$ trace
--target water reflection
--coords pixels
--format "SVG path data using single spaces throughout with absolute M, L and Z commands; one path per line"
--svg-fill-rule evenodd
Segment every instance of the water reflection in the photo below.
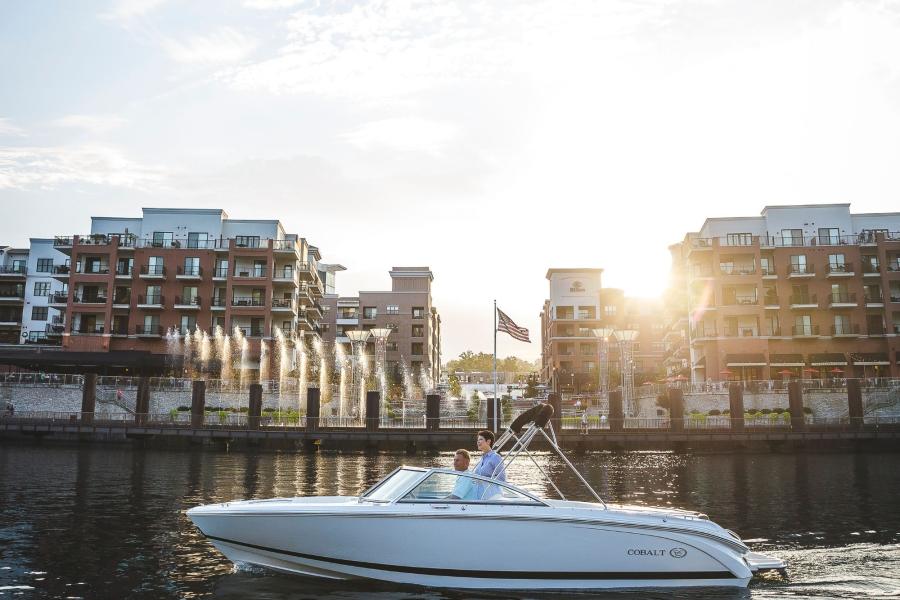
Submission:
M 197 504 L 243 498 L 358 493 L 401 464 L 450 466 L 452 453 L 423 456 L 402 455 L 221 453 L 198 450 L 181 452 L 102 447 L 0 446 L 0 596 L 32 588 L 42 596 L 181 598 L 309 597 L 464 598 L 473 594 L 401 589 L 369 583 L 323 582 L 253 570 L 239 570 L 212 549 L 182 513 Z M 661 597 L 776 598 L 789 594 L 840 597 L 900 594 L 900 518 L 895 506 L 900 489 L 900 456 L 892 454 L 771 454 L 697 455 L 660 452 L 593 453 L 572 458 L 598 491 L 613 502 L 672 506 L 702 510 L 758 547 L 791 560 L 790 582 L 757 581 L 749 590 L 590 594 L 585 597 L 634 598 Z M 554 477 L 566 497 L 589 500 L 589 496 L 559 460 L 542 453 L 537 463 Z M 534 466 L 522 460 L 509 468 L 509 479 L 532 491 L 552 498 L 555 494 Z M 487 594 L 490 598 L 524 597 L 520 594 Z

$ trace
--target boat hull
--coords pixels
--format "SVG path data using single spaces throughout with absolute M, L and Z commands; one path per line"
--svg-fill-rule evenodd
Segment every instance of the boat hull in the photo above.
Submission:
M 220 552 L 234 562 L 252 564 L 303 575 L 339 579 L 365 578 L 397 583 L 436 587 L 494 589 L 584 589 L 710 586 L 746 586 L 752 574 L 742 557 L 747 548 L 720 538 L 713 523 L 695 523 L 694 530 L 655 516 L 637 518 L 606 511 L 582 511 L 543 507 L 503 507 L 500 514 L 496 507 L 434 504 L 378 506 L 340 500 L 333 504 L 320 501 L 314 504 L 256 507 L 245 503 L 196 508 L 187 513 Z

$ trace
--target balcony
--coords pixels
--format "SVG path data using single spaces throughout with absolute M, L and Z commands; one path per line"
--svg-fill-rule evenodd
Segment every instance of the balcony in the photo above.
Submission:
M 16 303 L 24 301 L 24 289 L 0 289 L 0 302 L 9 303 Z
M 264 332 L 262 328 L 256 328 L 236 326 L 233 328 L 241 331 L 245 337 L 264 337 Z
M 690 240 L 690 244 L 688 249 L 689 253 L 700 251 L 711 250 L 713 246 L 713 238 L 694 238 Z
M 712 268 L 708 265 L 693 265 L 690 271 L 690 275 L 692 279 L 711 279 L 714 277 Z
M 222 297 L 216 297 L 214 296 L 211 301 L 210 306 L 212 310 L 223 310 L 226 306 L 226 299 Z
M 66 249 L 71 250 L 74 241 L 72 236 L 55 236 L 53 243 L 54 248 L 58 250 L 62 250 Z
M 852 263 L 838 263 L 840 264 L 829 263 L 826 267 L 826 276 L 830 278 L 835 277 L 851 277 L 855 274 L 853 270 Z
M 877 324 L 871 323 L 868 328 L 868 335 L 872 337 L 879 337 L 887 335 L 887 330 L 883 324 Z
M 829 308 L 850 308 L 858 306 L 857 298 L 855 293 L 831 293 L 829 301 Z
M 72 335 L 99 335 L 104 333 L 104 325 L 96 325 L 94 326 L 80 326 L 77 328 L 73 328 Z
M 140 296 L 138 298 L 137 308 L 142 309 L 162 309 L 164 306 L 164 296 L 157 294 L 154 295 Z
M 140 278 L 145 279 L 164 279 L 166 272 L 164 265 L 142 265 L 140 268 Z
M 803 309 L 818 308 L 818 302 L 816 294 L 811 295 L 807 294 L 792 294 L 790 297 L 790 309 Z
M 763 279 L 770 279 L 777 278 L 777 272 L 775 268 L 770 266 L 765 267 L 761 267 L 760 271 Z
M 48 303 L 56 309 L 59 305 L 66 306 L 68 302 L 68 292 L 53 292 L 48 298 Z
M 783 336 L 782 328 L 778 327 L 774 327 L 776 328 L 770 328 L 766 331 L 765 335 L 771 337 L 778 337 Z
M 175 301 L 174 308 L 184 310 L 199 310 L 201 307 L 201 298 L 198 296 L 192 296 L 186 297 L 176 296 Z
M 776 309 L 780 308 L 780 298 L 776 295 L 765 295 L 763 302 L 765 309 Z
M 98 304 L 105 305 L 108 299 L 107 296 L 99 294 L 77 294 L 73 296 L 73 303 L 78 304 Z
M 277 269 L 273 274 L 273 283 L 285 283 L 297 285 L 299 283 L 299 279 L 293 269 Z
M 759 333 L 755 327 L 726 327 L 725 332 L 725 337 L 758 337 Z
M 744 276 L 755 275 L 757 271 L 755 266 L 751 264 L 746 265 L 734 265 L 732 266 L 720 265 L 720 274 L 724 276 Z
M 108 275 L 110 272 L 109 265 L 105 263 L 82 264 L 80 263 L 76 265 L 76 273 L 90 275 Z
M 197 280 L 202 278 L 202 268 L 199 266 L 194 266 L 190 267 L 178 266 L 176 274 L 176 279 L 187 280 Z
M 130 304 L 131 300 L 130 294 L 120 295 L 114 296 L 113 301 L 113 308 L 128 308 Z
M 808 264 L 803 265 L 799 264 L 790 264 L 787 269 L 787 274 L 788 278 L 810 278 L 815 276 L 815 270 L 814 265 Z
M 797 326 L 796 325 L 792 327 L 792 336 L 797 338 L 808 337 L 817 337 L 819 334 L 819 326 L 815 325 L 811 325 Z
M 20 278 L 26 275 L 26 269 L 25 265 L 17 265 L 15 266 L 0 266 L 0 277 L 5 278 Z
M 56 279 L 62 280 L 66 280 L 69 278 L 71 269 L 70 265 L 54 265 L 52 272 L 52 276 Z
M 214 280 L 223 280 L 228 278 L 229 274 L 229 269 L 227 266 L 223 267 L 222 266 L 214 268 L 212 276 Z
M 709 339 L 717 337 L 717 331 L 715 327 L 711 327 L 707 328 L 693 328 L 691 331 L 691 338 L 695 341 L 703 339 Z
M 900 293 L 896 293 L 892 292 L 890 296 L 890 302 L 893 303 L 900 303 Z
M 871 261 L 864 260 L 861 264 L 861 270 L 864 277 L 871 277 L 880 276 L 880 268 L 878 264 Z
M 123 267 L 117 267 L 115 273 L 115 278 L 131 278 L 133 273 L 133 267 L 129 266 Z
M 139 337 L 152 338 L 158 338 L 163 336 L 163 328 L 158 325 L 137 325 L 135 328 L 135 335 Z
M 725 306 L 739 306 L 758 305 L 758 297 L 754 295 L 740 295 L 729 297 L 724 299 L 722 305 Z
M 263 298 L 255 297 L 239 297 L 237 296 L 232 299 L 231 307 L 261 307 L 265 306 L 265 302 Z
M 314 263 L 308 262 L 299 262 L 297 265 L 297 269 L 300 279 L 304 281 L 318 281 L 318 273 Z
M 272 247 L 275 252 L 287 252 L 296 253 L 298 250 L 298 243 L 294 240 L 272 240 Z
M 58 336 L 62 335 L 65 331 L 65 324 L 61 322 L 54 322 L 45 324 L 45 334 L 48 336 Z
M 281 312 L 283 311 L 292 312 L 296 309 L 294 300 L 289 298 L 273 298 L 271 306 L 273 311 Z
M 887 267 L 887 271 L 893 273 L 895 273 L 900 272 L 900 261 L 895 260 L 888 263 Z
M 867 307 L 871 307 L 876 308 L 884 306 L 884 302 L 882 294 L 870 294 L 866 293 L 864 297 L 864 300 Z
M 837 324 L 831 326 L 831 335 L 834 337 L 859 337 L 860 333 L 860 326 L 857 324 Z
M 267 269 L 264 267 L 235 267 L 234 277 L 240 279 L 258 279 L 267 277 Z

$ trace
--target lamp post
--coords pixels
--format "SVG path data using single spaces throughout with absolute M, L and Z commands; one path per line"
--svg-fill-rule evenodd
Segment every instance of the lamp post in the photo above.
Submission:
M 363 395 L 365 388 L 365 380 L 362 373 L 362 363 L 365 344 L 370 335 L 370 331 L 366 330 L 352 330 L 345 333 L 351 342 L 352 350 L 352 377 L 351 398 L 355 398 L 358 403 L 358 414 L 361 418 L 365 419 L 365 404 Z
M 387 387 L 385 367 L 386 351 L 386 341 L 392 331 L 390 328 L 376 328 L 369 331 L 375 342 L 375 358 L 376 376 L 378 380 L 380 388 L 382 402 L 385 402 L 387 398 Z
M 608 350 L 609 338 L 614 334 L 614 329 L 610 327 L 594 328 L 592 332 L 598 339 L 598 369 L 599 373 L 598 390 L 598 394 L 608 393 Z
M 626 416 L 633 417 L 635 413 L 634 396 L 633 343 L 638 335 L 638 331 L 634 330 L 619 330 L 614 333 L 619 343 L 621 366 L 623 395 L 623 399 L 626 409 Z

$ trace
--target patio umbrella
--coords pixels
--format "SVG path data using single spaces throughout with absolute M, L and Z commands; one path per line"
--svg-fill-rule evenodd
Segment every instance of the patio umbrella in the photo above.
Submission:
M 678 375 L 675 379 L 677 381 L 687 381 L 688 378 L 686 376 L 682 375 Z
M 725 375 L 732 375 L 733 373 L 734 372 L 726 368 L 720 371 L 720 374 Z
M 843 369 L 836 367 L 835 367 L 830 370 L 831 373 L 840 374 L 844 373 Z
M 803 371 L 805 373 L 809 373 L 818 374 L 818 369 L 812 368 L 804 368 Z
M 779 371 L 778 370 L 778 374 L 783 375 L 792 375 L 793 373 L 791 370 L 787 369 L 783 369 Z

